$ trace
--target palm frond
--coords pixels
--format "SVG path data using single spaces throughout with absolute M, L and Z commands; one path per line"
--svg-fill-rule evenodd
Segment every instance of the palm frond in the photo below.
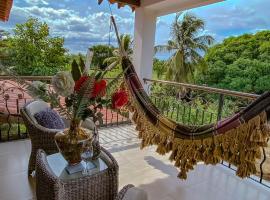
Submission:
M 74 107 L 74 117 L 77 118 L 81 118 L 86 108 L 88 107 L 89 103 L 89 98 L 91 95 L 92 94 L 95 82 L 95 76 L 92 75 L 87 79 L 80 89 L 77 95 L 77 103 Z
M 208 45 L 212 45 L 214 42 L 215 41 L 213 37 L 209 35 L 202 35 L 200 36 L 196 37 L 198 38 L 194 38 L 194 40 L 196 43 Z
M 126 72 L 129 68 L 128 66 L 127 68 L 124 69 L 126 70 L 124 70 L 120 73 L 111 81 L 110 82 L 107 86 L 106 89 L 106 94 L 111 94 L 112 91 L 110 90 L 118 83 L 119 79 L 121 79 Z
M 109 64 L 119 60 L 119 57 L 114 56 L 116 57 L 112 56 L 114 57 L 109 57 L 104 59 L 103 64 Z
M 154 47 L 155 53 L 160 52 L 169 52 L 169 53 L 176 49 L 174 46 L 166 45 L 158 45 Z
M 106 68 L 106 71 L 110 71 L 114 68 L 119 64 L 121 64 L 117 61 L 113 62 Z

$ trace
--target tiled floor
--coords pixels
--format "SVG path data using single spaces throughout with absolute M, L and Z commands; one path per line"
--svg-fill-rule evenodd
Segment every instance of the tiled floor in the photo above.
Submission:
M 136 134 L 132 126 L 122 126 L 124 127 L 106 129 L 100 130 L 101 141 L 105 147 L 111 151 L 119 163 L 120 169 L 120 186 L 131 183 L 142 188 L 147 191 L 150 200 L 270 200 L 270 189 L 260 185 L 249 179 L 242 180 L 235 176 L 232 171 L 220 165 L 214 167 L 212 166 L 198 165 L 193 172 L 188 173 L 188 180 L 182 181 L 176 178 L 178 171 L 168 160 L 167 156 L 160 156 L 154 152 L 154 148 L 148 148 L 141 151 L 138 147 L 139 141 L 136 137 Z M 35 199 L 34 194 L 34 180 L 27 177 L 27 170 L 28 158 L 30 150 L 30 140 L 11 142 L 0 144 L 0 200 L 26 200 Z

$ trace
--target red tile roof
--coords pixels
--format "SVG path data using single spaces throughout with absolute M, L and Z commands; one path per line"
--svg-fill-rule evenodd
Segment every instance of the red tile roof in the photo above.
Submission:
M 0 20 L 3 21 L 7 21 L 9 18 L 10 11 L 13 3 L 13 0 L 0 0 Z

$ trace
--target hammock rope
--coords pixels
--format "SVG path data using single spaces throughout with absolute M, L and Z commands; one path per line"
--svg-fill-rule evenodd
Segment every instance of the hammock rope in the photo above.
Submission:
M 127 108 L 133 115 L 132 119 L 136 125 L 136 129 L 139 133 L 139 138 L 142 138 L 141 148 L 152 145 L 157 145 L 157 152 L 162 155 L 170 152 L 170 160 L 173 161 L 175 166 L 180 169 L 179 178 L 186 179 L 188 171 L 193 169 L 198 162 L 202 161 L 206 164 L 211 164 L 215 165 L 219 163 L 223 160 L 237 167 L 236 174 L 240 177 L 244 178 L 256 173 L 256 160 L 262 157 L 262 149 L 267 146 L 270 135 L 270 129 L 268 123 L 266 110 L 270 109 L 270 92 L 266 92 L 247 107 L 235 115 L 229 118 L 213 124 L 198 126 L 189 126 L 182 124 L 176 122 L 163 116 L 153 103 L 145 91 L 137 75 L 134 67 L 132 63 L 126 55 L 122 47 L 115 22 L 113 17 L 111 17 L 116 33 L 119 45 L 120 52 L 122 52 L 122 69 L 124 72 L 124 81 L 130 98 Z

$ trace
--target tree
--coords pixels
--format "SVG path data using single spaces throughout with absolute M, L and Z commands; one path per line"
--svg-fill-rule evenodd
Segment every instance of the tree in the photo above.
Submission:
M 106 62 L 105 64 L 104 61 L 105 59 L 112 56 L 114 48 L 110 46 L 106 45 L 95 45 L 91 47 L 90 50 L 93 51 L 94 55 L 93 53 L 92 64 L 93 66 L 101 69 L 105 69 L 107 66 Z
M 45 23 L 39 22 L 38 19 L 30 18 L 23 24 L 17 24 L 14 30 L 14 36 L 11 40 L 11 45 L 10 49 L 12 53 L 12 60 L 16 70 L 19 75 L 54 75 L 57 71 L 64 70 L 67 66 L 68 61 L 66 58 L 65 53 L 68 51 L 63 47 L 64 43 L 64 39 L 59 37 L 50 37 L 49 32 L 49 26 Z
M 10 34 L 10 33 L 4 30 L 1 30 L 0 28 L 0 40 L 2 40 L 7 39 Z
M 6 66 L 11 66 L 12 64 L 11 57 L 10 59 L 11 54 L 10 49 L 10 34 L 7 32 L 3 30 L 0 30 L 0 60 L 1 64 L 5 65 Z
M 113 51 L 113 55 L 110 57 L 108 57 L 103 61 L 110 66 L 107 67 L 111 69 L 117 66 L 121 65 L 121 55 L 119 50 L 118 48 Z M 130 59 L 133 52 L 132 47 L 132 39 L 130 35 L 121 35 L 120 38 L 121 45 L 123 48 L 123 49 L 127 54 Z
M 182 13 L 178 13 L 176 16 L 174 21 L 171 26 L 171 40 L 168 41 L 166 45 L 159 45 L 155 47 L 156 52 L 169 52 L 173 53 L 172 57 L 168 60 L 168 67 L 166 75 L 166 79 L 178 82 L 189 82 L 193 80 L 194 76 L 195 70 L 200 67 L 205 67 L 203 58 L 202 54 L 207 51 L 208 47 L 212 44 L 214 40 L 212 36 L 208 35 L 203 35 L 199 34 L 204 28 L 204 21 L 189 13 L 184 14 L 183 19 L 179 20 Z
M 263 31 L 255 34 L 245 34 L 241 36 L 227 38 L 221 43 L 211 47 L 205 56 L 205 61 L 207 62 L 208 68 L 205 72 L 200 74 L 196 79 L 197 83 L 202 84 L 206 84 L 210 86 L 246 92 L 256 93 L 260 94 L 270 89 L 270 31 Z

